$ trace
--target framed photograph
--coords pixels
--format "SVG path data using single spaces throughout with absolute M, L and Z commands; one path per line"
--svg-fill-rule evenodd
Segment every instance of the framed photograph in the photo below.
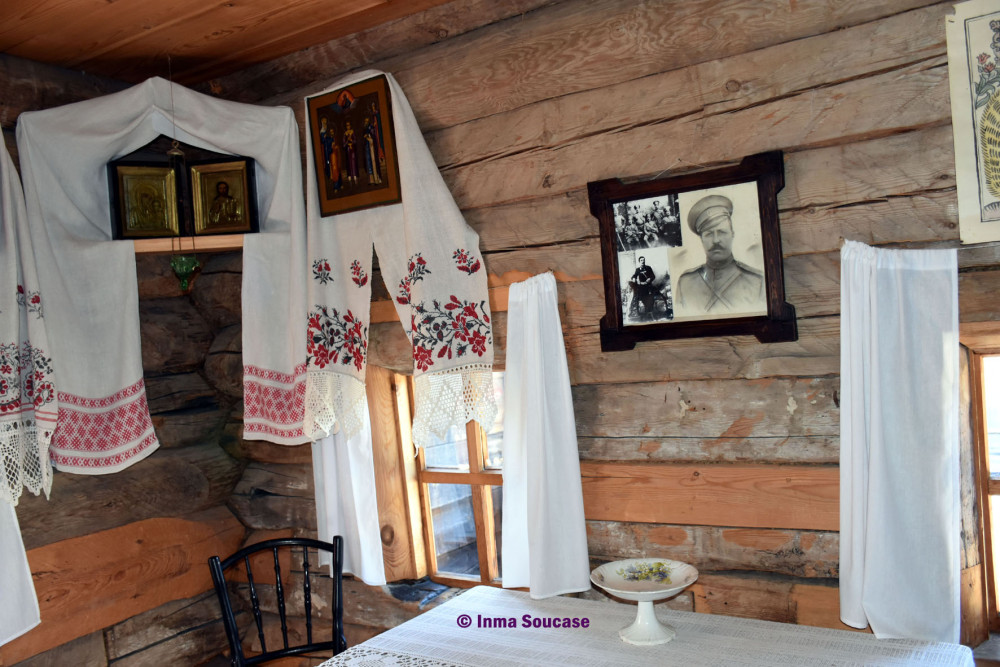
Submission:
M 1000 8 L 994 0 L 973 0 L 955 5 L 955 15 L 946 17 L 946 29 L 960 235 L 963 244 L 1000 241 Z
M 114 239 L 128 239 L 181 236 L 178 189 L 179 176 L 172 167 L 161 164 L 148 164 L 111 162 L 108 166 L 109 184 L 113 224 L 112 235 Z
M 366 208 L 396 203 L 401 200 L 397 157 L 394 134 L 390 92 L 386 77 L 382 75 L 307 99 L 308 118 L 321 215 L 325 217 Z
M 223 161 L 204 162 L 190 166 L 191 192 L 193 207 L 193 235 L 228 234 L 258 232 L 258 224 L 254 170 L 254 161 L 248 157 Z
M 638 341 L 691 337 L 751 334 L 763 342 L 796 340 L 797 332 L 794 307 L 785 302 L 777 196 L 784 183 L 782 153 L 778 151 L 746 157 L 739 165 L 647 181 L 626 183 L 618 178 L 588 183 L 591 212 L 599 220 L 607 314 L 601 319 L 601 344 L 604 351 L 632 349 Z

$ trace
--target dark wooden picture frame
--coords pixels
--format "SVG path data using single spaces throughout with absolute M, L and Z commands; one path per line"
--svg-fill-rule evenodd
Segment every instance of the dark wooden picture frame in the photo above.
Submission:
M 193 216 L 193 234 L 197 236 L 219 234 L 253 233 L 259 231 L 254 160 L 250 158 L 234 158 L 224 160 L 201 161 L 189 165 Z
M 317 183 L 317 190 L 321 215 L 325 217 L 356 210 L 396 203 L 401 200 L 399 173 L 391 104 L 391 96 L 387 78 L 382 75 L 307 99 L 309 132 Z
M 108 175 L 111 215 L 113 223 L 111 236 L 115 239 L 135 239 L 159 237 L 176 237 L 182 235 L 182 205 L 180 193 L 181 174 L 169 165 L 155 162 L 122 160 L 108 163 Z
M 737 165 L 648 181 L 626 183 L 617 178 L 587 183 L 591 212 L 599 220 L 607 314 L 601 318 L 601 343 L 603 351 L 628 350 L 640 341 L 728 335 L 754 335 L 762 342 L 790 341 L 798 338 L 794 307 L 785 301 L 777 195 L 784 185 L 783 157 L 780 150 L 746 157 Z

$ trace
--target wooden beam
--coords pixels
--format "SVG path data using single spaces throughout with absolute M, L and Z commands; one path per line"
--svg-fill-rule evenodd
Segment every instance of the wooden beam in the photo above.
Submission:
M 742 572 L 758 571 L 808 579 L 835 579 L 839 573 L 839 533 L 831 531 L 816 531 L 681 525 L 587 520 L 588 550 L 592 557 L 604 560 L 647 557 L 668 558 L 696 564 L 701 572 L 723 571 Z
M 206 561 L 210 556 L 230 553 L 238 548 L 243 539 L 244 527 L 227 509 L 222 507 L 183 518 L 148 519 L 116 528 L 58 542 L 28 551 L 28 558 L 41 610 L 42 623 L 30 632 L 0 648 L 0 654 L 6 662 L 16 663 L 47 649 L 109 626 L 170 601 L 192 597 L 211 588 L 212 584 Z
M 581 467 L 585 512 L 587 520 L 760 528 L 797 529 L 839 531 L 839 470 L 835 467 L 764 465 L 696 465 L 596 463 L 582 462 Z
M 552 4 L 552 0 L 456 0 L 421 12 L 350 34 L 333 38 L 300 51 L 264 62 L 230 74 L 222 75 L 197 88 L 226 99 L 252 103 L 281 104 L 267 100 L 303 87 L 310 87 L 310 95 L 323 87 L 330 78 L 374 62 L 414 51 L 512 17 L 518 17 L 541 6 Z
M 397 407 L 393 390 L 393 371 L 375 366 L 369 366 L 365 383 L 371 417 L 373 454 L 378 513 L 386 580 L 393 581 L 418 578 L 416 562 L 412 545 L 411 525 L 405 498 L 407 483 L 404 467 L 399 455 L 400 436 L 398 429 Z
M 740 0 L 692 0 L 685 2 L 622 3 L 615 0 L 598 0 L 586 3 L 562 3 L 527 15 L 514 31 L 502 23 L 479 32 L 474 39 L 459 39 L 380 63 L 382 68 L 395 73 L 412 104 L 424 131 L 463 123 L 480 116 L 495 114 L 580 91 L 600 89 L 672 69 L 748 53 L 777 44 L 786 43 L 872 21 L 931 3 L 926 0 L 897 0 L 877 4 L 855 1 L 832 4 L 823 0 L 798 0 L 790 11 L 788 3 L 777 0 L 764 0 L 748 5 Z M 782 69 L 794 64 L 789 58 L 777 66 Z M 685 88 L 680 85 L 672 91 L 676 95 Z
M 466 122 L 449 123 L 427 134 L 428 145 L 442 168 L 501 158 L 546 147 L 566 146 L 598 134 L 613 134 L 644 124 L 685 119 L 690 116 L 726 113 L 794 95 L 819 86 L 830 85 L 913 64 L 945 53 L 940 27 L 949 8 L 938 5 L 798 40 L 781 42 L 761 49 L 730 54 L 735 44 L 726 44 L 721 51 L 701 60 L 671 59 L 662 61 L 674 69 L 633 80 L 623 76 L 605 86 L 551 98 Z M 443 113 L 434 107 L 435 98 L 424 100 L 419 96 L 427 90 L 403 86 L 413 107 L 421 115 Z M 490 108 L 498 93 L 492 88 L 475 90 L 483 106 Z M 736 10 L 731 3 L 716 3 L 711 12 L 716 19 Z M 686 44 L 695 35 L 674 32 L 674 45 Z M 687 153 L 663 168 L 676 169 L 686 166 Z M 565 51 L 555 56 L 561 72 L 567 67 Z M 766 32 L 771 34 L 788 14 L 772 21 Z M 858 165 L 859 172 L 877 171 L 879 163 L 870 166 Z
M 244 465 L 231 458 L 215 443 L 204 445 L 174 449 L 163 449 L 117 474 L 99 476 L 58 473 L 49 498 L 27 495 L 22 496 L 17 511 L 26 549 L 36 549 L 46 545 L 105 531 L 153 517 L 179 517 L 224 504 L 238 481 Z M 169 484 L 159 483 L 169 479 Z

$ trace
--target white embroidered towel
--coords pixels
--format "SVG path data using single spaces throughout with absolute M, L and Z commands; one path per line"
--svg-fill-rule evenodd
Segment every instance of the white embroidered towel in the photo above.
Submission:
M 7 643 L 28 631 L 40 623 L 40 612 L 29 566 L 20 533 L 14 507 L 0 500 L 0 645 Z
M 155 78 L 117 94 L 48 110 L 21 114 L 17 130 L 27 207 L 53 356 L 59 372 L 59 421 L 52 445 L 53 461 L 59 468 L 84 473 L 114 472 L 151 453 L 158 444 L 149 417 L 142 378 L 134 255 L 131 242 L 112 242 L 105 166 L 108 161 L 131 152 L 163 134 L 208 150 L 254 157 L 262 234 L 247 235 L 244 245 L 243 333 L 246 394 L 246 436 L 286 443 L 306 442 L 301 433 L 302 397 L 304 393 L 304 339 L 300 332 L 305 310 L 303 279 L 294 267 L 304 267 L 304 232 L 297 130 L 291 109 L 253 106 L 219 100 Z
M 415 398 L 413 441 L 423 446 L 433 434 L 443 437 L 448 428 L 474 419 L 490 425 L 497 414 L 492 381 L 493 343 L 486 272 L 480 257 L 478 235 L 466 224 L 429 151 L 403 91 L 391 75 L 373 70 L 348 75 L 328 90 L 336 90 L 385 74 L 390 92 L 402 203 L 324 217 L 320 215 L 312 141 L 307 142 L 308 263 L 312 271 L 308 297 L 306 432 L 318 439 L 342 427 L 349 439 L 361 429 L 370 314 L 372 247 L 378 255 L 381 274 L 392 295 L 396 312 L 410 340 L 414 356 Z M 359 97 L 343 107 L 332 103 L 319 109 L 334 137 L 330 148 L 345 167 L 333 170 L 347 175 L 341 187 L 350 191 L 353 173 L 365 171 L 356 162 L 358 154 L 344 145 L 347 122 L 341 114 L 356 108 L 371 109 L 369 98 Z M 323 182 L 328 191 L 337 187 L 329 177 Z
M 20 181 L 5 146 L 0 145 L 0 501 L 16 505 L 25 486 L 36 495 L 44 491 L 48 496 L 52 477 L 48 448 L 56 422 L 55 379 L 45 329 L 44 310 L 39 291 L 34 259 L 28 237 L 27 220 Z

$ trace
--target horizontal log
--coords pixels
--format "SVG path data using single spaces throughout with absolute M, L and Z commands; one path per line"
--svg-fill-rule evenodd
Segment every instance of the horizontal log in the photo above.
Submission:
M 254 462 L 248 465 L 229 502 L 230 508 L 248 528 L 259 530 L 277 530 L 288 528 L 316 529 L 316 511 L 311 464 L 267 464 Z
M 628 523 L 609 521 L 587 521 L 588 551 L 592 557 L 607 560 L 649 557 L 668 558 L 696 564 L 700 574 L 721 571 L 746 571 L 767 572 L 806 578 L 837 578 L 839 570 L 839 534 L 832 532 L 801 531 Z
M 139 312 L 143 370 L 148 373 L 177 373 L 196 370 L 202 366 L 213 337 L 212 330 L 187 298 L 165 298 L 139 301 Z
M 0 104 L 0 127 L 6 130 L 12 129 L 19 115 L 24 112 L 49 108 L 113 93 L 124 89 L 130 85 L 124 82 L 70 70 L 5 54 L 0 54 L 0 90 L 5 91 Z
M 737 464 L 693 465 L 605 463 L 583 462 L 581 468 L 585 516 L 589 520 L 758 528 L 800 529 L 830 531 L 839 531 L 839 473 L 836 467 Z
M 241 323 L 242 310 L 242 274 L 228 272 L 200 273 L 192 283 L 191 294 L 191 301 L 214 330 Z
M 49 501 L 40 496 L 23 495 L 18 505 L 17 511 L 26 548 L 30 550 L 52 543 L 103 531 L 153 517 L 176 517 L 222 505 L 232 492 L 242 473 L 243 463 L 232 459 L 215 443 L 200 446 L 160 451 L 113 475 L 80 475 L 56 472 Z
M 1000 287 L 1000 271 L 976 271 L 959 274 L 959 318 L 961 322 L 980 322 L 1000 320 L 1000 304 L 997 300 L 996 296 Z
M 695 611 L 700 612 L 759 619 L 861 632 L 842 623 L 839 617 L 839 591 L 835 581 L 826 584 L 808 583 L 790 578 L 709 574 L 703 576 L 690 588 L 695 598 Z
M 311 444 L 306 444 L 290 446 L 276 444 L 261 440 L 252 440 L 248 441 L 242 439 L 242 424 L 237 422 L 228 422 L 224 428 L 223 433 L 220 437 L 220 446 L 231 456 L 242 461 L 255 461 L 265 463 L 292 464 L 309 464 L 312 460 Z
M 680 437 L 619 437 L 611 438 L 578 436 L 578 450 L 582 461 L 674 462 L 727 463 L 785 463 L 834 464 L 839 462 L 839 440 L 837 436 L 825 435 L 821 436 L 722 437 L 714 438 Z
M 712 165 L 731 161 L 736 157 L 780 148 L 788 152 L 857 141 L 919 128 L 946 124 L 950 118 L 948 83 L 943 56 L 912 67 L 799 93 L 782 99 L 736 111 L 713 114 L 709 110 L 670 121 L 645 125 L 619 132 L 595 135 L 548 150 L 526 151 L 501 160 L 478 162 L 443 172 L 443 176 L 460 207 L 469 208 L 570 191 L 589 181 L 618 177 L 644 177 L 676 169 Z M 664 158 L 663 146 L 685 146 L 683 162 L 670 162 Z
M 705 111 L 714 114 L 750 107 L 808 90 L 907 66 L 946 53 L 940 29 L 948 8 L 938 5 L 843 29 L 725 57 L 726 50 L 694 64 L 633 80 L 623 77 L 602 86 L 579 93 L 555 97 L 506 112 L 450 126 L 427 134 L 428 144 L 439 166 L 445 169 L 484 160 L 492 160 L 545 147 L 562 146 L 588 136 L 615 132 L 645 124 L 680 118 Z M 712 15 L 724 15 L 731 7 L 714 5 Z M 690 34 L 674 33 L 675 43 L 692 38 Z M 763 38 L 768 39 L 778 27 L 774 21 Z M 674 67 L 689 62 L 668 60 Z M 825 58 L 814 58 L 815 53 L 825 53 Z
M 17 663 L 17 667 L 62 667 L 66 665 L 85 665 L 89 667 L 107 667 L 108 662 L 103 631 L 97 631 L 42 652 L 32 657 Z M 2 653 L 4 649 L 0 648 L 0 667 L 11 667 L 11 663 L 4 662 Z
M 173 375 L 155 376 L 145 378 L 146 395 L 149 406 L 150 413 L 154 415 L 171 412 L 209 407 L 216 407 L 218 403 L 216 393 L 199 373 L 182 373 Z
M 112 625 L 170 601 L 194 596 L 212 588 L 211 578 L 205 563 L 210 556 L 234 551 L 242 540 L 245 527 L 225 508 L 216 509 L 183 518 L 150 519 L 29 550 L 28 558 L 41 611 L 42 624 L 0 649 L 5 661 L 13 663 L 70 640 Z
M 453 125 L 574 92 L 601 88 L 663 71 L 665 65 L 675 68 L 735 55 L 888 16 L 930 3 L 918 0 L 873 4 L 855 1 L 830 4 L 817 0 L 798 1 L 790 12 L 787 4 L 776 0 L 749 3 L 738 0 L 697 0 L 680 4 L 660 0 L 639 5 L 611 0 L 584 3 L 564 3 L 530 14 L 512 31 L 504 24 L 379 64 L 397 76 L 425 131 Z
M 461 0 L 428 9 L 422 12 L 322 43 L 212 80 L 194 88 L 225 99 L 250 103 L 262 102 L 267 105 L 292 103 L 286 92 L 301 87 L 310 88 L 310 95 L 325 86 L 321 82 L 330 78 L 332 73 L 345 72 L 373 62 L 412 51 L 533 10 L 540 6 L 550 4 L 552 0 Z M 280 95 L 282 101 L 263 101 Z
M 680 381 L 634 384 L 580 385 L 572 387 L 578 435 L 601 437 L 699 437 L 706 438 L 811 436 L 836 435 L 839 431 L 838 378 L 770 378 L 758 380 L 720 380 Z
M 147 649 L 164 644 L 177 653 L 172 658 L 173 663 L 197 664 L 199 656 L 203 660 L 218 654 L 227 646 L 218 599 L 213 590 L 190 598 L 172 601 L 128 619 L 107 629 L 105 634 L 109 658 L 116 661 L 130 656 L 129 664 L 157 664 L 150 661 L 153 656 Z M 210 625 L 215 627 L 207 633 L 191 633 Z M 163 658 L 169 658 L 163 664 L 171 662 L 171 656 L 155 651 Z M 214 639 L 214 644 L 205 641 Z
M 212 406 L 182 411 L 152 415 L 152 422 L 161 446 L 165 448 L 180 448 L 208 444 L 214 446 L 218 441 L 228 417 L 228 409 L 220 406 Z

